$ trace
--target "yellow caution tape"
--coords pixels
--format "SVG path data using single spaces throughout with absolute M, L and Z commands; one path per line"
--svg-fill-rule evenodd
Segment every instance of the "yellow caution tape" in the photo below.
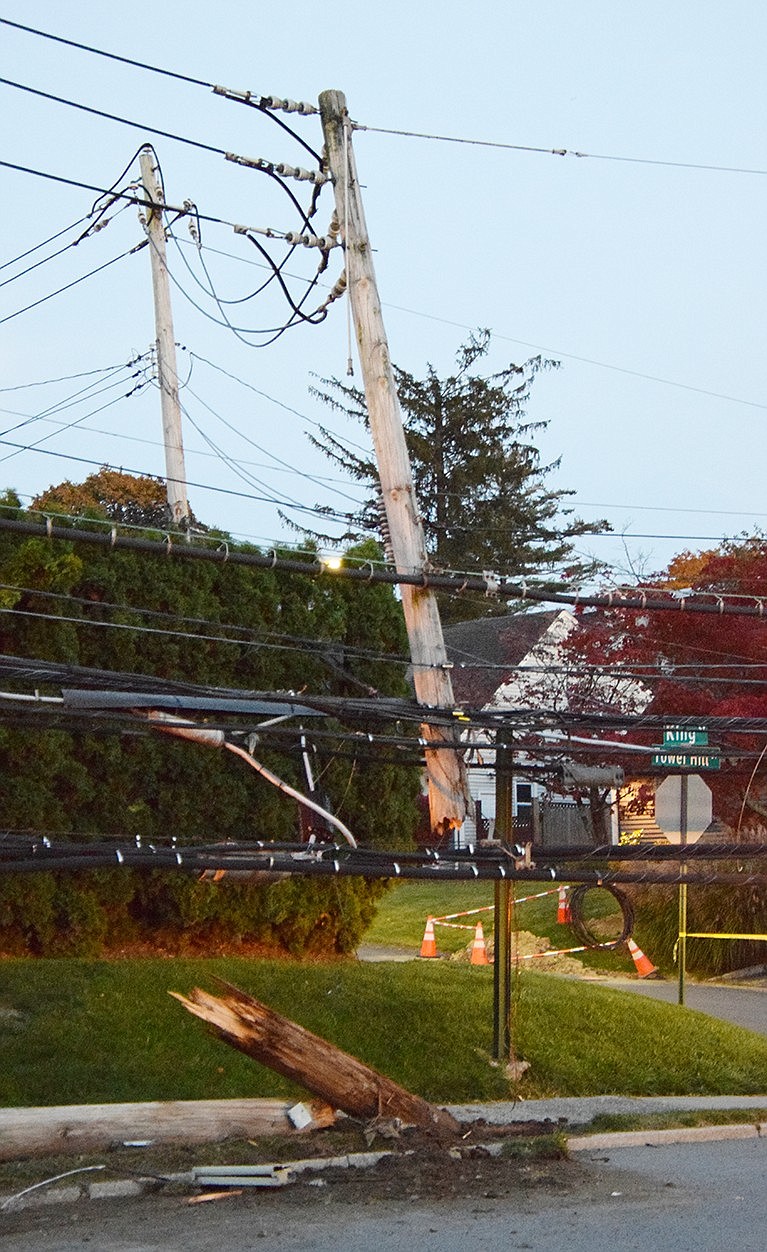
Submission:
M 767 941 L 767 934 L 720 933 L 696 932 L 688 932 L 684 933 L 680 932 L 680 937 L 691 938 L 736 939 L 758 941 Z

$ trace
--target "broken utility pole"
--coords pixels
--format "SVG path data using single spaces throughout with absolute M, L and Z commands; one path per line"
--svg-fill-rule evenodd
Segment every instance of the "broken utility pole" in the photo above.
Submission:
M 147 196 L 157 208 L 147 208 L 144 224 L 149 242 L 155 313 L 157 374 L 160 393 L 166 468 L 166 485 L 170 523 L 174 527 L 187 530 L 190 523 L 181 424 L 181 416 L 175 342 L 172 318 L 166 250 L 166 240 L 162 208 L 164 197 L 151 148 L 143 148 L 139 155 L 142 184 Z
M 459 1125 L 450 1113 L 413 1094 L 324 1039 L 314 1034 L 233 986 L 223 983 L 224 995 L 217 997 L 195 987 L 187 998 L 175 992 L 170 992 L 189 1012 L 207 1022 L 222 1040 L 317 1095 L 334 1109 L 339 1109 L 351 1116 L 367 1120 L 379 1117 L 398 1118 L 404 1123 L 435 1132 L 456 1133 Z
M 414 487 L 397 392 L 377 290 L 371 247 L 369 243 L 351 141 L 351 124 L 344 95 L 337 91 L 324 91 L 319 100 L 329 170 L 334 184 L 337 217 L 344 242 L 347 286 L 354 321 L 370 425 L 393 554 L 398 573 L 423 573 L 424 587 L 402 586 L 402 599 L 413 667 L 413 677 L 418 703 L 430 708 L 453 709 L 454 699 L 436 597 L 426 583 L 429 564 Z M 431 829 L 442 836 L 463 823 L 468 800 L 466 776 L 457 730 L 430 726 L 426 715 L 422 732 L 425 737 Z M 428 748 L 428 742 L 455 744 L 455 751 Z

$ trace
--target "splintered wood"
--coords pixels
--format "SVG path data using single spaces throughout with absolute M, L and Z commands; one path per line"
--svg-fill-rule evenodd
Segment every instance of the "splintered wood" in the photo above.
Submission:
M 224 994 L 217 996 L 195 987 L 188 998 L 175 992 L 169 992 L 191 1013 L 206 1022 L 222 1040 L 313 1093 L 333 1107 L 364 1121 L 378 1117 L 399 1118 L 404 1123 L 437 1132 L 455 1133 L 460 1127 L 451 1115 L 408 1091 L 347 1053 L 231 985 L 223 984 Z

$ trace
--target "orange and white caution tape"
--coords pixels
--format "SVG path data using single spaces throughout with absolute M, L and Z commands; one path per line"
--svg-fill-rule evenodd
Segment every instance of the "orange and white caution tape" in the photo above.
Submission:
M 445 925 L 460 917 L 464 917 L 473 916 L 486 911 L 492 911 L 496 905 L 491 904 L 469 910 L 439 917 L 434 917 L 432 920 L 436 923 Z M 554 894 L 558 894 L 559 887 L 515 899 L 514 906 L 533 900 Z M 472 927 L 460 927 L 474 929 L 473 925 Z

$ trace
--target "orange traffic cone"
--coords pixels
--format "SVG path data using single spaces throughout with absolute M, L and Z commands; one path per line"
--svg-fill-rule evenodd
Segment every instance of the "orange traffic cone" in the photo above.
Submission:
M 433 919 L 430 915 L 427 919 L 425 931 L 419 955 L 423 958 L 433 958 L 438 956 L 436 945 Z
M 571 912 L 568 895 L 568 888 L 563 886 L 559 890 L 558 902 L 557 921 L 558 924 L 569 924 L 571 921 Z
M 488 965 L 489 962 L 484 937 L 482 922 L 476 923 L 475 937 L 472 944 L 470 962 L 473 965 Z
M 657 978 L 661 977 L 657 969 L 633 940 L 630 937 L 627 941 L 628 948 L 636 967 L 637 973 L 640 978 Z

